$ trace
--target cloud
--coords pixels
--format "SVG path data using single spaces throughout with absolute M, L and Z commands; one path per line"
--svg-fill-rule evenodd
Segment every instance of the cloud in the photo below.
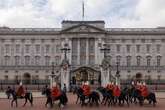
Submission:
M 119 26 L 124 27 L 149 27 L 147 28 L 162 26 L 162 27 L 165 26 L 165 21 L 164 23 L 165 15 L 165 6 L 164 8 L 165 1 L 163 0 L 139 0 L 139 1 L 136 6 L 134 13 L 134 15 L 133 19 L 127 18 L 122 18 L 120 19 L 121 25 Z
M 60 24 L 62 20 L 82 20 L 82 0 L 0 0 L 0 15 L 1 17 L 0 22 L 0 26 L 7 25 L 5 26 L 14 27 L 49 27 L 58 27 L 62 26 Z M 106 27 L 150 27 L 165 26 L 165 21 L 164 23 L 165 15 L 165 6 L 164 8 L 165 1 L 163 0 L 84 0 L 85 2 L 85 20 L 105 20 L 106 24 Z

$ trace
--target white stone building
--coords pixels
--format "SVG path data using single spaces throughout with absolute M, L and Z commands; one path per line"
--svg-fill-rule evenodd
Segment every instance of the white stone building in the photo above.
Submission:
M 134 77 L 138 74 L 141 74 L 140 78 L 145 79 L 149 78 L 152 79 L 165 79 L 165 28 L 106 28 L 104 21 L 62 21 L 62 28 L 15 28 L 1 27 L 0 30 L 0 80 L 8 80 L 13 79 L 17 80 L 24 79 L 31 81 L 37 79 L 48 79 L 48 75 L 50 75 L 52 71 L 52 62 L 54 62 L 55 66 L 54 68 L 55 74 L 62 74 L 60 70 L 60 65 L 64 57 L 64 53 L 60 50 L 65 46 L 71 49 L 67 54 L 67 58 L 69 59 L 70 67 L 70 80 L 74 75 L 77 80 L 93 80 L 97 81 L 100 76 L 100 69 L 101 63 L 104 57 L 104 53 L 99 49 L 103 49 L 104 44 L 111 50 L 106 53 L 107 58 L 110 63 L 110 73 L 114 76 L 116 73 L 116 62 L 118 62 L 121 79 L 130 79 Z

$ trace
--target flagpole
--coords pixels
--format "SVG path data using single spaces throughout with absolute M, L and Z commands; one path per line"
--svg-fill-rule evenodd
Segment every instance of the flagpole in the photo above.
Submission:
M 85 12 L 84 14 L 85 9 L 84 4 L 84 0 L 82 0 L 82 18 L 83 22 L 84 20 Z

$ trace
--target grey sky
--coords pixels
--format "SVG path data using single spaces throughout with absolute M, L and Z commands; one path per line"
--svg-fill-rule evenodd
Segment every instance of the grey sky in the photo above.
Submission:
M 1 17 L 0 22 L 0 26 L 19 27 L 58 27 L 62 26 L 60 24 L 62 20 L 82 20 L 82 0 L 0 0 L 0 15 Z M 125 27 L 152 27 L 165 26 L 165 0 L 84 0 L 85 4 L 85 20 L 105 20 L 106 24 L 106 27 L 118 27 L 116 28 Z

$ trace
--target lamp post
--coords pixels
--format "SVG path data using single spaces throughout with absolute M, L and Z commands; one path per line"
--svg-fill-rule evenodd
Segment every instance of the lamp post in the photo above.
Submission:
M 70 88 L 69 89 L 70 83 L 70 71 L 68 67 L 71 66 L 69 64 L 69 60 L 67 58 L 67 52 L 68 52 L 72 49 L 69 48 L 67 43 L 65 43 L 64 46 L 65 47 L 60 50 L 63 52 L 64 52 L 64 58 L 62 62 L 62 63 L 61 67 L 62 65 L 61 72 L 61 87 L 63 90 L 65 87 L 67 92 Z
M 51 88 L 53 85 L 54 79 L 56 76 L 54 72 L 54 62 L 52 62 L 52 71 L 50 77 L 51 75 Z
M 71 49 L 67 48 L 68 44 L 66 44 L 63 46 L 65 47 L 60 50 L 64 52 L 64 60 L 67 60 L 67 52 L 71 51 L 69 50 Z
M 120 75 L 119 66 L 119 62 L 116 62 L 117 69 L 116 73 L 115 77 L 116 75 L 116 83 L 120 85 Z
M 107 52 L 111 51 L 109 50 L 111 49 L 107 48 L 107 44 L 103 44 L 103 48 L 99 49 L 101 50 L 102 53 L 103 51 L 104 57 L 105 58 L 107 58 Z

